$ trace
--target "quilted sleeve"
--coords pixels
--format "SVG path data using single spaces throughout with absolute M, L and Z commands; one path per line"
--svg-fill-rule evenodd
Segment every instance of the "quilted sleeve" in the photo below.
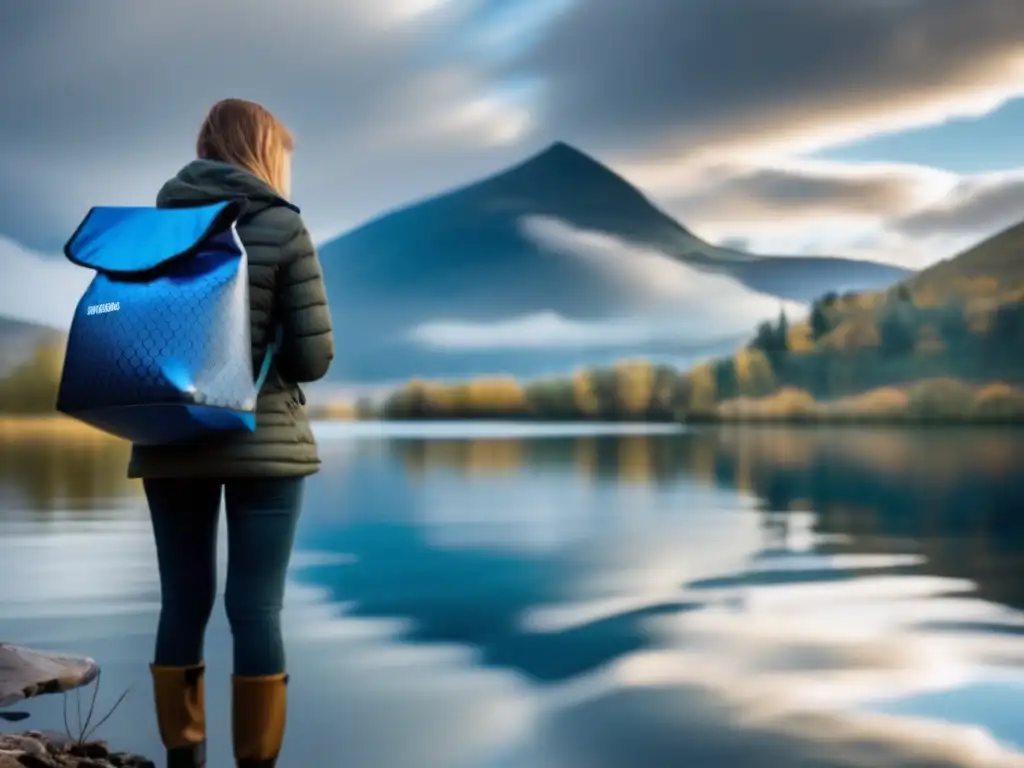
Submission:
M 332 323 L 321 266 L 316 249 L 306 228 L 299 218 L 299 228 L 283 245 L 282 263 L 278 315 L 282 328 L 282 341 L 277 363 L 278 369 L 285 378 L 296 383 L 312 382 L 321 379 L 327 372 L 334 356 L 334 347 Z

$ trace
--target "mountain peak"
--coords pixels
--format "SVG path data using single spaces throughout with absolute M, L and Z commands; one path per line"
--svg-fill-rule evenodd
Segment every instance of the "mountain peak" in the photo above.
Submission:
M 550 144 L 540 152 L 538 156 L 546 156 L 550 155 L 557 156 L 561 155 L 572 156 L 581 156 L 595 162 L 580 150 L 564 141 L 556 140 Z
M 539 152 L 523 161 L 520 166 L 549 165 L 563 166 L 571 164 L 581 167 L 587 166 L 609 171 L 606 166 L 577 148 L 561 140 L 552 143 Z
M 586 153 L 563 141 L 555 141 L 532 156 L 484 181 L 485 187 L 496 182 L 505 192 L 520 187 L 533 198 L 554 194 L 560 196 L 593 195 L 598 190 L 623 204 L 641 204 L 641 193 L 611 169 Z M 641 205 L 648 206 L 649 202 L 643 199 Z

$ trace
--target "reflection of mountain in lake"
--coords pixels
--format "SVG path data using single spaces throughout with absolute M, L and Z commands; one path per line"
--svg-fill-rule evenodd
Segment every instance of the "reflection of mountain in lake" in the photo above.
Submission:
M 1006 431 L 949 431 L 722 429 L 658 436 L 459 440 L 402 439 L 366 444 L 349 454 L 346 474 L 310 513 L 300 547 L 346 554 L 346 565 L 303 567 L 297 578 L 322 588 L 353 617 L 402 619 L 407 642 L 470 646 L 484 665 L 509 669 L 547 687 L 556 702 L 535 750 L 517 754 L 509 764 L 656 768 L 671 764 L 903 768 L 1016 766 L 1015 759 L 986 763 L 965 731 L 855 715 L 866 700 L 907 696 L 972 663 L 1020 663 L 1024 656 L 988 642 L 1000 634 L 1019 632 L 1024 620 L 1008 608 L 1024 604 L 1024 526 L 1018 522 L 1024 482 L 1017 474 L 1024 436 Z M 1019 737 L 981 706 L 964 707 L 960 721 L 988 724 L 1005 740 Z M 952 631 L 966 637 L 962 644 L 942 641 Z M 396 461 L 381 463 L 380 449 Z
M 323 439 L 324 470 L 310 482 L 292 577 L 325 604 L 294 601 L 288 623 L 295 666 L 297 745 L 311 737 L 310 706 L 329 712 L 355 707 L 408 748 L 406 730 L 431 733 L 453 721 L 445 704 L 490 680 L 510 681 L 522 691 L 528 741 L 504 762 L 424 760 L 419 764 L 580 768 L 661 768 L 672 765 L 844 768 L 1012 768 L 1021 761 L 988 757 L 977 733 L 856 712 L 940 713 L 944 719 L 982 725 L 1007 742 L 1020 742 L 1018 719 L 1007 715 L 1024 695 L 1011 677 L 963 684 L 963 676 L 1023 663 L 1020 612 L 1024 538 L 1018 520 L 1022 436 L 1008 431 L 720 429 L 658 436 L 456 440 Z M 116 535 L 126 517 L 109 513 L 136 487 L 124 480 L 123 445 L 44 445 L 38 440 L 2 446 L 3 516 L 31 536 L 9 538 L 12 573 L 79 574 L 98 554 L 57 570 L 25 542 L 61 542 L 62 553 L 117 540 L 111 560 L 134 569 L 97 569 L 106 579 L 155 575 L 151 551 Z M 112 658 L 129 645 L 138 671 L 150 650 L 150 618 L 130 643 L 103 646 Z M 24 524 L 24 506 L 68 508 L 68 519 Z M 411 698 L 438 716 L 390 717 Z M 358 668 L 365 690 L 355 691 L 340 668 Z M 219 646 L 230 641 L 221 615 L 211 628 Z M 108 505 L 108 513 L 74 515 L 75 507 Z M 412 766 L 407 748 L 403 759 L 358 764 Z M 443 686 L 433 686 L 440 672 L 429 659 L 444 656 Z M 54 584 L 53 595 L 68 596 L 65 585 Z M 104 620 L 108 633 L 126 625 Z M 489 722 L 509 714 L 480 713 Z
M 552 512 L 517 506 L 513 484 L 534 483 L 534 500 L 543 495 L 544 475 L 576 474 L 578 494 L 602 485 L 610 493 L 655 486 L 666 490 L 684 484 L 743 489 L 761 499 L 761 552 L 785 551 L 789 528 L 807 508 L 816 514 L 810 550 L 828 557 L 867 554 L 888 555 L 872 574 L 929 574 L 977 581 L 979 597 L 1024 606 L 1024 528 L 1016 508 L 1024 493 L 1024 482 L 1013 469 L 1024 445 L 1022 437 L 1006 432 L 966 433 L 866 431 L 828 432 L 789 430 L 728 430 L 655 437 L 512 440 L 399 440 L 386 443 L 408 474 L 374 480 L 374 488 L 388 487 L 389 499 L 372 501 L 357 488 L 362 481 L 352 473 L 337 509 L 363 508 L 368 521 L 354 525 L 314 524 L 312 546 L 354 554 L 357 563 L 304 576 L 330 587 L 339 602 L 355 602 L 354 615 L 410 617 L 409 640 L 432 642 L 462 642 L 479 648 L 488 663 L 513 667 L 541 679 L 563 679 L 646 645 L 641 627 L 651 615 L 690 610 L 703 589 L 858 578 L 861 566 L 845 570 L 828 561 L 817 570 L 801 565 L 799 572 L 728 569 L 716 581 L 692 580 L 678 596 L 574 626 L 568 634 L 535 635 L 522 629 L 516 619 L 532 606 L 570 601 L 564 585 L 578 583 L 580 562 L 566 562 L 564 551 L 572 539 L 546 547 L 479 541 L 442 543 L 432 534 L 433 516 L 473 522 L 474 530 L 504 537 L 499 522 L 519 527 L 515 536 L 533 542 L 530 533 L 587 504 L 582 496 L 552 497 Z M 480 507 L 443 513 L 445 476 L 453 471 L 481 484 Z M 400 524 L 379 521 L 380 511 L 405 509 Z M 473 504 L 476 499 L 461 486 L 451 504 Z M 593 496 L 593 514 L 601 516 L 602 495 Z M 916 566 L 910 555 L 924 555 L 925 563 Z M 668 507 L 658 515 L 678 514 Z

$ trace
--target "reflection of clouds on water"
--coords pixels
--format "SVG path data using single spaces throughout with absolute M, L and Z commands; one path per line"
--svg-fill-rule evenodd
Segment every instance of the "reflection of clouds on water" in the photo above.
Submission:
M 534 693 L 513 674 L 478 669 L 475 651 L 465 645 L 441 644 L 427 646 L 402 643 L 396 639 L 408 625 L 403 619 L 352 619 L 345 615 L 344 607 L 325 602 L 323 590 L 291 584 L 287 612 L 289 664 L 296 701 L 282 760 L 286 764 L 445 768 L 480 766 L 499 746 L 524 738 L 535 712 Z
M 966 646 L 914 630 L 922 616 L 953 613 L 1005 619 L 1015 612 L 978 600 L 960 597 L 958 606 L 931 598 L 945 594 L 950 585 L 939 579 L 893 577 L 884 589 L 849 590 L 856 581 L 818 583 L 810 590 L 778 584 L 764 587 L 722 586 L 688 592 L 713 598 L 705 609 L 645 619 L 656 646 L 615 660 L 597 672 L 548 690 L 540 735 L 515 758 L 533 763 L 566 766 L 660 766 L 669 764 L 787 766 L 961 766 L 965 768 L 1024 765 L 1024 758 L 1007 751 L 980 728 L 913 720 L 913 707 L 897 716 L 866 713 L 868 705 L 971 684 L 979 676 L 979 665 L 992 659 L 971 654 L 982 646 Z M 536 632 L 579 622 L 580 606 L 566 606 L 561 621 L 553 607 L 533 611 L 527 622 Z M 874 557 L 860 562 L 846 557 L 843 568 L 882 568 L 908 562 Z M 769 593 L 777 598 L 730 601 L 729 591 Z M 877 601 L 876 623 L 860 621 L 864 605 Z M 802 565 L 790 556 L 790 568 L 808 571 L 821 568 L 820 557 Z
M 425 537 L 433 547 L 483 547 L 512 550 L 557 550 L 592 534 L 595 526 L 596 493 L 587 485 L 541 476 L 531 477 L 528 481 L 514 476 L 508 479 L 471 477 L 454 485 L 443 478 L 427 478 L 419 488 Z M 453 496 L 458 496 L 458 503 L 452 503 Z
M 779 451 L 761 440 L 718 443 L 713 434 L 693 433 L 669 443 L 631 444 L 588 439 L 527 444 L 470 441 L 410 442 L 394 449 L 407 470 L 403 499 L 408 509 L 400 534 L 367 526 L 329 535 L 358 562 L 332 580 L 332 600 L 350 600 L 353 616 L 402 618 L 393 630 L 415 642 L 474 648 L 477 659 L 493 669 L 508 669 L 537 683 L 537 725 L 498 766 L 753 765 L 975 766 L 1012 764 L 982 760 L 998 747 L 978 730 L 941 728 L 899 717 L 864 714 L 880 701 L 954 688 L 977 680 L 984 664 L 1007 659 L 1007 642 L 973 636 L 970 642 L 925 628 L 949 619 L 1011 624 L 1013 611 L 975 597 L 972 578 L 937 574 L 913 541 L 917 517 L 903 516 L 904 537 L 873 551 L 858 551 L 865 529 L 879 536 L 876 520 L 913 507 L 919 487 L 874 484 L 863 468 L 847 478 L 848 453 L 827 452 L 817 436 Z M 876 439 L 851 442 L 856 462 L 879 447 Z M 991 486 L 972 498 L 983 506 L 1000 503 Z M 732 486 L 742 474 L 750 492 L 737 496 Z M 984 712 L 961 722 L 990 722 Z M 962 497 L 948 494 L 939 499 L 951 506 Z M 357 466 L 348 481 L 359 486 Z
M 992 738 L 977 729 L 887 716 L 822 709 L 811 711 L 788 709 L 778 691 L 756 695 L 743 690 L 743 681 L 708 681 L 688 665 L 684 680 L 635 685 L 627 682 L 637 666 L 647 666 L 648 679 L 658 659 L 637 657 L 622 660 L 604 673 L 605 691 L 545 714 L 539 737 L 521 753 L 522 765 L 556 765 L 562 768 L 660 768 L 667 765 L 754 766 L 761 768 L 791 768 L 798 765 L 819 768 L 849 768 L 854 765 L 876 768 L 1015 768 L 1023 764 L 1020 757 L 1006 752 Z M 667 670 L 658 669 L 654 677 L 668 678 Z
M 1001 667 L 1024 667 L 1024 615 L 1008 606 L 1021 604 L 1019 482 L 992 463 L 982 480 L 972 457 L 1016 451 L 1003 435 L 987 448 L 967 451 L 941 434 L 831 438 L 823 431 L 690 431 L 671 438 L 514 440 L 491 424 L 473 427 L 490 440 L 458 441 L 452 424 L 442 440 L 380 441 L 380 433 L 356 439 L 344 424 L 345 440 L 323 435 L 324 471 L 310 482 L 285 617 L 294 698 L 284 764 L 460 768 L 661 768 L 666 765 L 969 768 L 1016 766 L 981 730 L 915 721 L 915 716 L 977 724 L 1015 742 L 1023 729 L 1006 711 L 1024 701 L 1024 685 Z M 155 573 L 149 529 L 140 508 L 94 511 L 83 510 L 0 518 L 0 634 L 98 656 L 109 671 L 112 690 L 143 675 L 151 646 Z M 227 679 L 230 645 L 223 609 L 217 608 L 209 639 L 210 695 L 213 764 L 228 763 Z M 156 737 L 145 689 L 109 728 L 118 745 L 155 753 Z M 943 455 L 941 477 L 926 466 L 935 454 Z M 407 439 L 434 426 L 409 424 Z M 910 480 L 899 480 L 899 466 L 914 470 Z M 26 590 L 13 583 L 28 574 Z
M 56 530 L 52 523 L 0 523 L 0 603 L 3 619 L 111 614 L 152 610 L 154 597 L 159 594 L 155 565 L 155 557 L 148 517 L 126 510 L 119 520 L 64 520 Z

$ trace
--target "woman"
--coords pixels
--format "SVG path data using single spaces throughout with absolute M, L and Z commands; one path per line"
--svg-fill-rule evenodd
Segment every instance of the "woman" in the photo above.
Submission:
M 245 100 L 227 99 L 213 106 L 199 130 L 196 158 L 159 190 L 158 207 L 197 206 L 230 199 L 247 201 L 237 229 L 248 254 L 252 356 L 258 366 L 276 332 L 280 332 L 280 346 L 257 402 L 256 431 L 184 446 L 133 446 L 128 475 L 142 478 L 152 518 L 161 581 L 162 603 L 152 672 L 159 729 L 170 768 L 205 766 L 204 633 L 214 604 L 216 584 L 216 538 L 222 493 L 226 506 L 229 559 L 225 603 L 233 637 L 232 716 L 233 744 L 237 766 L 274 767 L 284 736 L 287 677 L 280 622 L 285 577 L 302 500 L 304 478 L 317 471 L 320 462 L 298 384 L 323 378 L 333 358 L 333 333 L 317 252 L 297 210 L 289 201 L 293 139 L 281 122 L 265 108 Z

